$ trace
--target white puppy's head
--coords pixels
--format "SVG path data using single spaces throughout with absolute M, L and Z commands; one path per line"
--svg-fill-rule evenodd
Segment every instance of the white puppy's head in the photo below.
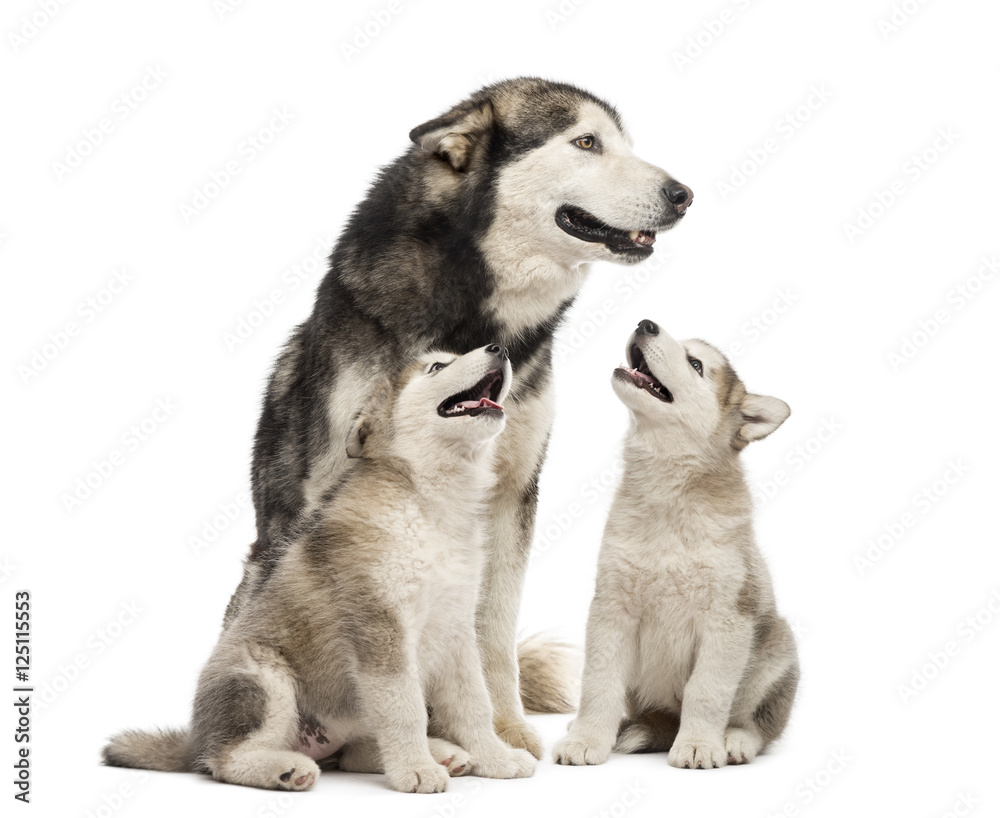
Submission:
M 506 349 L 495 344 L 458 356 L 450 353 L 432 352 L 420 356 L 402 371 L 395 381 L 376 390 L 355 420 L 347 439 L 347 453 L 351 457 L 401 456 L 411 461 L 426 458 L 445 461 L 452 453 L 467 456 L 491 441 L 504 429 L 506 419 L 502 404 L 509 391 L 511 380 L 511 367 Z
M 652 321 L 642 320 L 625 347 L 628 365 L 615 369 L 612 380 L 615 391 L 631 412 L 640 430 L 652 429 L 655 436 L 663 434 L 675 440 L 680 436 L 691 448 L 707 453 L 741 450 L 750 442 L 764 438 L 780 426 L 790 414 L 790 407 L 781 399 L 749 393 L 723 354 L 710 344 L 693 338 L 679 343 Z

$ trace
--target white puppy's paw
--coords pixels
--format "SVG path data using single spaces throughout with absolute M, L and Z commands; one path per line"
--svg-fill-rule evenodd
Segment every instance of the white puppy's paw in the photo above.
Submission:
M 682 737 L 678 737 L 669 751 L 667 759 L 670 765 L 678 768 L 699 769 L 708 769 L 725 767 L 727 763 L 727 756 L 725 744 L 718 739 L 698 738 L 687 739 Z
M 511 748 L 504 746 L 492 752 L 480 754 L 472 759 L 472 774 L 481 777 L 499 779 L 524 778 L 533 775 L 535 768 L 536 760 L 532 754 L 525 750 Z
M 396 791 L 408 793 L 440 793 L 446 790 L 449 776 L 445 767 L 436 762 L 428 761 L 427 763 L 406 765 L 392 769 L 387 769 L 386 774 L 390 787 Z
M 608 758 L 612 747 L 611 743 L 595 741 L 587 736 L 571 733 L 557 743 L 553 750 L 553 759 L 557 764 L 566 765 L 594 765 L 603 764 Z
M 762 746 L 762 740 L 758 733 L 739 728 L 728 728 L 725 734 L 725 744 L 728 762 L 734 764 L 740 764 L 747 763 L 753 760 L 759 752 Z
M 471 768 L 471 758 L 468 752 L 459 746 L 440 738 L 429 737 L 428 742 L 430 753 L 438 763 L 444 766 L 450 776 L 455 777 L 467 774 Z

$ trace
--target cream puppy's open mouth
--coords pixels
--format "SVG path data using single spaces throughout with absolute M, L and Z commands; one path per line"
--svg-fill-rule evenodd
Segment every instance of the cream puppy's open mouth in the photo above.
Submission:
M 485 414 L 496 416 L 502 416 L 504 411 L 502 406 L 497 402 L 502 391 L 504 382 L 503 371 L 498 369 L 490 372 L 474 386 L 450 397 L 440 404 L 437 413 L 443 417 L 475 416 Z

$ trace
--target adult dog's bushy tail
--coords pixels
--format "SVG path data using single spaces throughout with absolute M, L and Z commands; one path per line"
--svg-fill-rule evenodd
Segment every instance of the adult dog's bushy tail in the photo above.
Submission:
M 164 729 L 151 731 L 129 730 L 114 736 L 102 750 L 102 759 L 106 765 L 171 772 L 189 772 L 193 770 L 188 744 L 188 731 L 184 729 Z
M 548 639 L 542 635 L 535 635 L 520 642 L 517 650 L 519 666 L 521 700 L 525 711 L 530 714 L 557 713 L 571 713 L 576 710 L 578 697 L 580 661 L 579 651 L 568 643 Z

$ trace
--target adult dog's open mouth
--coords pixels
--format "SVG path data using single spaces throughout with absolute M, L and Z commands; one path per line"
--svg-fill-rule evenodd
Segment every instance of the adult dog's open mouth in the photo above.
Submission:
M 490 372 L 474 386 L 450 397 L 440 404 L 438 408 L 438 414 L 445 417 L 474 416 L 484 414 L 502 417 L 504 409 L 497 402 L 503 388 L 504 378 L 502 370 L 497 369 Z
M 633 345 L 629 352 L 629 361 L 630 367 L 619 367 L 614 371 L 615 377 L 629 381 L 639 388 L 649 393 L 658 399 L 665 402 L 673 402 L 673 396 L 665 386 L 654 378 L 643 354 L 637 345 Z
M 652 246 L 656 239 L 656 232 L 649 230 L 636 230 L 628 231 L 610 226 L 581 208 L 570 205 L 565 205 L 557 210 L 555 218 L 557 225 L 567 233 L 583 241 L 604 243 L 612 252 L 647 256 L 653 252 Z

